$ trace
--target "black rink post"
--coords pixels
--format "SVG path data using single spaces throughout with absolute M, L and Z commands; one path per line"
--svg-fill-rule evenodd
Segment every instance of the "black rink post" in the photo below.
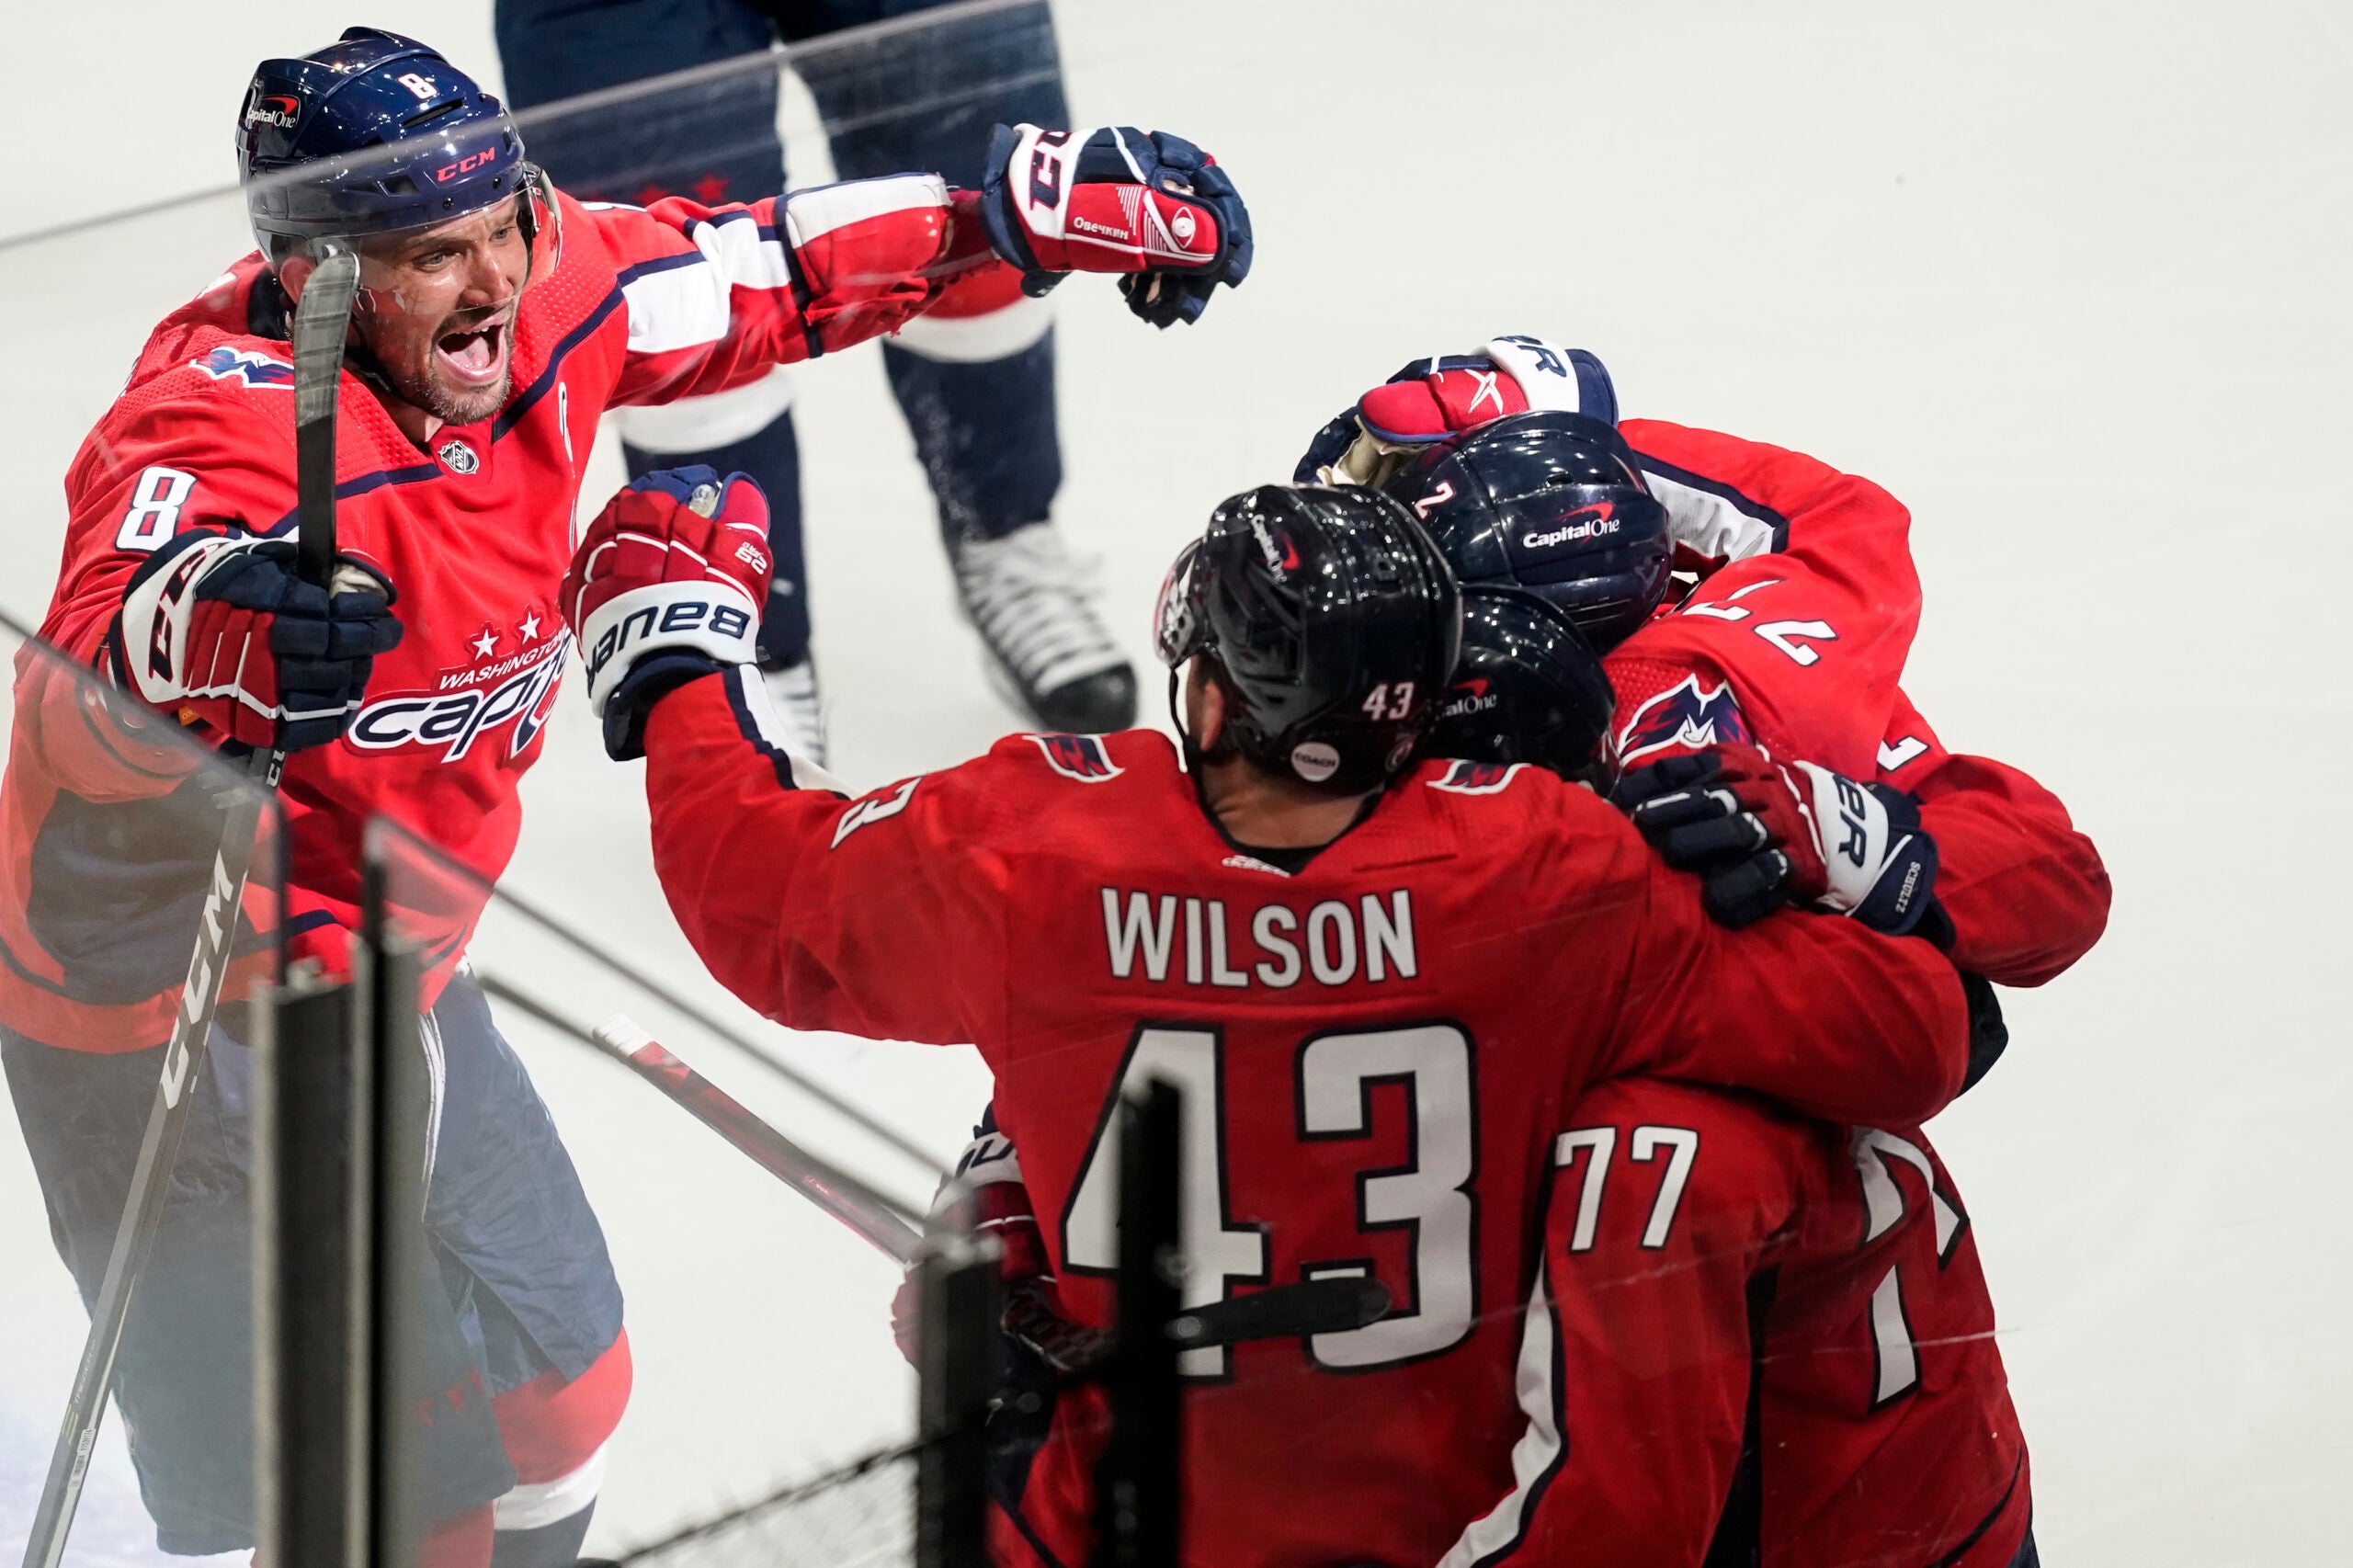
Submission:
M 353 1371 L 351 1089 L 349 1046 L 352 996 L 348 986 L 296 986 L 279 994 L 257 1033 L 254 1174 L 257 1518 L 259 1562 L 281 1564 L 332 1565 L 347 1562 L 359 1501 L 354 1491 L 353 1402 L 359 1391 Z
M 1001 1316 L 999 1249 L 993 1238 L 980 1238 L 962 1229 L 947 1229 L 926 1237 L 915 1267 L 918 1301 L 919 1432 L 922 1443 L 917 1464 L 916 1568 L 988 1568 L 985 1547 L 987 1419 L 995 1387 L 995 1351 Z
M 430 1161 L 430 1087 L 419 1032 L 419 965 L 409 945 L 390 935 L 383 916 L 385 869 L 371 859 L 363 876 L 361 939 L 356 952 L 355 1109 L 362 1157 L 355 1161 L 354 1205 L 365 1243 L 352 1285 L 363 1313 L 354 1331 L 368 1396 L 353 1415 L 362 1424 L 365 1462 L 356 1479 L 366 1500 L 358 1568 L 411 1568 L 415 1563 L 425 1524 L 424 1428 L 414 1415 L 415 1391 L 430 1385 L 434 1351 L 427 1339 L 449 1316 L 424 1228 L 426 1176 Z
M 1180 1238 L 1181 1091 L 1156 1078 L 1124 1110 L 1120 1142 L 1120 1198 L 1116 1351 L 1108 1381 L 1112 1426 L 1097 1471 L 1096 1568 L 1176 1568 L 1180 1557 L 1181 1449 L 1178 1350 L 1168 1327 L 1180 1310 L 1184 1259 Z

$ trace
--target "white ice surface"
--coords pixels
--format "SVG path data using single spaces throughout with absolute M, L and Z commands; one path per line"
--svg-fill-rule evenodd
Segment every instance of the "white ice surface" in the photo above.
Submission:
M 1077 114 L 1181 129 L 1232 165 L 1258 220 L 1259 269 L 1196 329 L 1153 335 L 1084 279 L 1062 290 L 1065 526 L 1104 562 L 1108 612 L 1142 665 L 1149 598 L 1174 548 L 1224 493 L 1287 472 L 1305 432 L 1409 356 L 1525 329 L 1591 346 L 1616 370 L 1627 408 L 1784 442 L 1877 479 L 1912 504 L 1928 606 L 1907 686 L 1949 743 L 2025 765 L 2061 792 L 2109 858 L 2119 902 L 2105 944 L 2048 991 L 2007 997 L 2015 1043 L 2000 1071 L 1936 1127 L 1975 1220 L 2035 1460 L 2038 1532 L 2053 1563 L 2305 1565 L 2339 1562 L 2353 1372 L 2347 1188 L 2338 1151 L 2353 1096 L 2343 1000 L 2349 721 L 2340 593 L 2353 542 L 2343 489 L 2353 167 L 2347 14 L 2310 3 L 1682 4 L 1199 0 L 1178 12 L 1090 0 L 1061 9 Z M 892 1277 L 630 1084 L 518 1028 L 611 1232 L 630 1299 L 640 1391 L 617 1445 L 598 1539 L 628 1540 L 903 1428 L 910 1392 L 881 1323 Z M 870 352 L 799 371 L 819 644 L 842 771 L 868 784 L 969 755 L 1011 723 L 974 668 L 905 437 Z M 221 179 L 231 110 L 251 59 L 327 33 L 292 12 L 116 1 L 6 22 L 11 45 L 79 51 L 0 107 L 20 229 Z M 14 375 L 0 379 L 0 435 L 17 486 L 0 604 L 37 617 L 54 571 L 59 472 L 153 318 L 243 249 L 238 215 L 221 208 L 1 257 Z M 635 770 L 605 764 L 570 693 L 540 767 L 515 880 L 664 974 L 698 979 L 649 876 Z M 1 1476 L 32 1476 L 80 1331 L 79 1312 L 40 1233 L 20 1150 L 0 1138 L 11 1369 L 0 1382 Z M 945 1149 L 986 1090 L 969 1054 L 811 1042 L 807 1058 Z M 371 14 L 488 63 L 486 6 L 387 0 Z M 717 1073 L 790 1122 L 794 1102 L 721 1057 Z M 112 1467 L 97 1502 L 130 1506 Z

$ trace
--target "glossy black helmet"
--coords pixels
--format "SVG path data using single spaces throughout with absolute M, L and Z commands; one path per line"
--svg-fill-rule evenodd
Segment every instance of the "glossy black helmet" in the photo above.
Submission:
M 1531 763 L 1569 778 L 1584 777 L 1597 762 L 1614 707 L 1615 697 L 1597 653 L 1560 610 L 1528 591 L 1481 584 L 1463 587 L 1464 635 L 1454 678 L 1424 750 L 1430 756 L 1498 764 Z
M 1158 653 L 1173 670 L 1199 654 L 1213 659 L 1230 702 L 1221 741 L 1265 769 L 1342 792 L 1378 789 L 1407 765 L 1434 719 L 1456 661 L 1461 635 L 1461 598 L 1446 562 L 1404 506 L 1376 490 L 1269 485 L 1232 496 L 1216 509 L 1203 536 L 1181 552 L 1163 585 L 1156 619 Z
M 1493 420 L 1433 447 L 1384 487 L 1421 518 L 1463 584 L 1495 583 L 1529 589 L 1563 612 L 1597 648 L 1605 652 L 1643 625 L 1665 593 L 1673 554 L 1665 509 L 1646 486 L 1624 441 L 1613 426 L 1575 414 L 1540 410 Z

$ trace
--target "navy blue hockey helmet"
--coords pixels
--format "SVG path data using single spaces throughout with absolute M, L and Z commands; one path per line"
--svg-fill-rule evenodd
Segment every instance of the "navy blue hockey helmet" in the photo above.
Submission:
M 1673 557 L 1665 508 L 1648 490 L 1622 437 L 1608 423 L 1572 413 L 1534 410 L 1483 424 L 1432 447 L 1383 487 L 1419 516 L 1463 584 L 1495 583 L 1526 588 L 1563 612 L 1594 646 L 1605 652 L 1643 625 L 1665 594 Z
M 1203 536 L 1182 551 L 1162 587 L 1155 626 L 1159 657 L 1173 670 L 1198 654 L 1214 659 L 1231 703 L 1222 741 L 1263 768 L 1344 793 L 1379 789 L 1411 761 L 1436 715 L 1461 647 L 1462 602 L 1451 571 L 1407 511 L 1379 491 L 1365 488 L 1267 485 L 1230 497 L 1217 507 Z
M 1441 711 L 1425 749 L 1430 756 L 1497 764 L 1530 763 L 1569 778 L 1586 777 L 1597 763 L 1616 699 L 1598 653 L 1558 608 L 1526 590 L 1490 585 L 1465 585 L 1462 651 Z
M 267 60 L 257 67 L 244 100 L 236 140 L 240 176 L 255 233 L 273 262 L 304 241 L 414 229 L 480 210 L 519 193 L 528 197 L 521 215 L 529 233 L 545 227 L 538 170 L 527 161 L 523 142 L 501 102 L 427 45 L 395 33 L 355 26 L 336 42 L 301 58 Z

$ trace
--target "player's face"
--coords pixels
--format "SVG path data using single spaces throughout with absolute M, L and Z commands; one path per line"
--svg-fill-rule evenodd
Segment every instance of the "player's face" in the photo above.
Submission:
M 362 247 L 361 296 L 354 322 L 399 397 L 449 425 L 467 425 L 490 417 L 505 401 L 511 379 L 513 324 L 529 261 L 529 246 L 518 216 L 519 199 L 431 228 L 380 238 Z

